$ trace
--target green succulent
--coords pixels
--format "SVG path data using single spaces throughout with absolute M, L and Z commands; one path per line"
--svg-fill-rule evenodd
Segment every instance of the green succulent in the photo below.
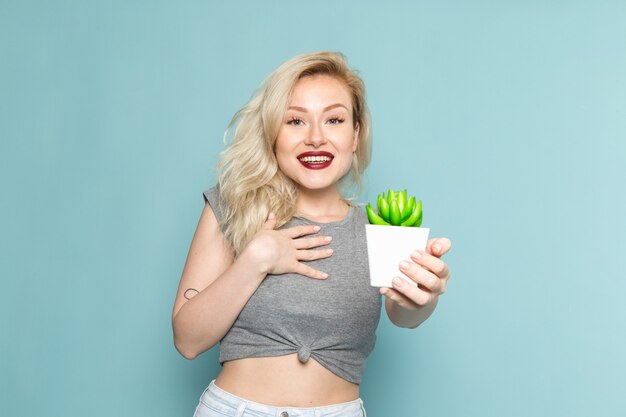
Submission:
M 376 213 L 369 202 L 366 206 L 366 211 L 371 224 L 380 225 L 388 225 L 410 227 L 419 227 L 422 222 L 422 200 L 416 201 L 415 197 L 407 198 L 407 190 L 399 191 L 394 191 L 389 189 L 388 193 L 377 196 L 377 207 L 378 211 Z

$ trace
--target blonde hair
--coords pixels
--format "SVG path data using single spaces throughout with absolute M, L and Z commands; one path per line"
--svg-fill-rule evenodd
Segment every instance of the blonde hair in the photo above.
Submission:
M 350 69 L 343 54 L 335 52 L 314 52 L 293 57 L 284 63 L 268 76 L 246 105 L 235 113 L 224 135 L 225 142 L 230 128 L 236 126 L 232 141 L 220 155 L 218 166 L 218 181 L 220 193 L 221 226 L 236 255 L 240 253 L 262 226 L 270 212 L 276 213 L 277 228 L 290 221 L 295 213 L 295 204 L 298 190 L 294 182 L 280 171 L 274 152 L 274 145 L 295 85 L 300 78 L 316 75 L 329 75 L 343 82 L 351 93 L 354 125 L 359 127 L 357 148 L 354 154 L 351 169 L 339 182 L 342 187 L 356 186 L 356 193 L 350 198 L 355 199 L 362 191 L 362 175 L 370 161 L 371 153 L 370 115 L 365 98 L 365 85 L 356 72 Z

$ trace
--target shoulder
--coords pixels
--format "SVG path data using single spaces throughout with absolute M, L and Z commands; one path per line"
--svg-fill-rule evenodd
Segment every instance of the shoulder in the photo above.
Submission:
M 216 218 L 219 222 L 221 218 L 221 205 L 219 185 L 217 184 L 203 191 L 203 195 L 205 202 L 210 205 Z
M 365 207 L 364 209 L 365 204 L 361 203 L 354 202 L 350 202 L 351 208 L 354 212 L 353 216 L 356 222 L 360 224 L 367 224 L 370 222 L 369 221 L 365 212 Z

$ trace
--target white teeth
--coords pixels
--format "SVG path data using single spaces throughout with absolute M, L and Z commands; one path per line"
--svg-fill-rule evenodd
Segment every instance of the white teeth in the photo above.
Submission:
M 327 162 L 331 160 L 331 158 L 327 156 L 307 156 L 305 157 L 299 158 L 300 161 L 310 163 L 322 163 Z

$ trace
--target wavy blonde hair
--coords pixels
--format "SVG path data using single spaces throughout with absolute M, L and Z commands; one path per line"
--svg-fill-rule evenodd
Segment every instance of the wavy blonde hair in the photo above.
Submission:
M 349 67 L 343 54 L 335 52 L 314 52 L 293 57 L 284 63 L 266 78 L 247 104 L 235 113 L 224 135 L 225 143 L 230 128 L 236 126 L 232 141 L 220 155 L 217 170 L 220 194 L 221 226 L 236 255 L 240 253 L 262 226 L 270 211 L 276 214 L 278 228 L 289 221 L 295 215 L 297 188 L 293 181 L 280 171 L 274 152 L 274 145 L 295 85 L 300 78 L 316 75 L 329 75 L 343 82 L 351 93 L 354 127 L 359 126 L 358 142 L 350 170 L 340 181 L 341 188 L 352 188 L 357 191 L 348 199 L 353 199 L 362 193 L 362 176 L 369 163 L 371 155 L 371 127 L 370 114 L 365 98 L 365 86 L 359 75 Z

